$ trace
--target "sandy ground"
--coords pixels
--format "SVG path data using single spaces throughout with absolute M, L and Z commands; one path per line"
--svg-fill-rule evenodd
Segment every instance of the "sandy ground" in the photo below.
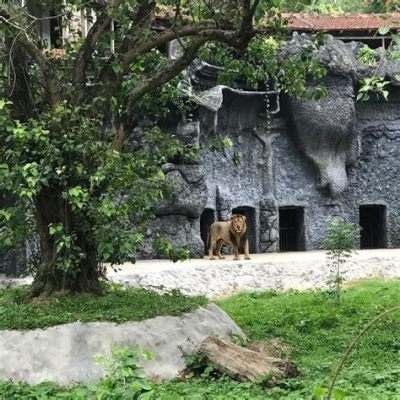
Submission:
M 233 261 L 233 256 L 228 256 L 223 260 L 194 259 L 183 262 L 173 263 L 168 260 L 139 260 L 136 264 L 127 263 L 114 268 L 108 267 L 108 278 L 112 281 L 128 286 L 140 287 L 164 291 L 178 289 L 185 293 L 192 295 L 204 295 L 210 298 L 225 296 L 243 290 L 263 290 L 267 289 L 284 290 L 293 289 L 304 290 L 325 287 L 331 273 L 327 261 L 325 251 L 306 251 L 300 252 L 253 254 L 251 260 L 243 260 Z M 342 268 L 342 273 L 348 282 L 372 277 L 393 278 L 400 278 L 400 249 L 381 249 L 377 250 L 360 250 L 350 258 Z M 0 287 L 13 286 L 31 282 L 30 278 L 20 279 L 0 278 Z
M 126 273 L 149 273 L 161 271 L 172 270 L 185 269 L 193 267 L 200 267 L 213 266 L 217 267 L 228 262 L 231 265 L 261 263 L 272 263 L 276 264 L 289 262 L 300 263 L 306 262 L 311 264 L 316 261 L 326 261 L 326 252 L 322 250 L 311 250 L 309 251 L 275 253 L 251 254 L 251 260 L 244 260 L 241 254 L 241 260 L 237 261 L 233 260 L 233 255 L 227 257 L 223 260 L 208 260 L 208 256 L 203 259 L 193 259 L 181 262 L 174 263 L 168 260 L 138 260 L 135 264 L 131 263 L 126 263 L 117 267 L 119 270 L 118 274 L 122 275 Z M 400 249 L 378 249 L 376 250 L 358 250 L 352 257 L 353 260 L 366 261 L 376 258 L 398 258 L 400 268 Z M 112 268 L 109 268 L 109 274 L 113 277 L 115 273 Z
M 179 289 L 188 294 L 195 295 L 204 295 L 210 298 L 225 296 L 243 290 L 263 290 L 267 289 L 284 290 L 293 289 L 304 290 L 325 287 L 331 273 L 330 268 L 327 264 L 327 257 L 324 251 L 298 252 L 258 254 L 252 255 L 252 260 L 243 260 L 233 261 L 233 256 L 228 256 L 223 260 L 194 259 L 183 262 L 173 263 L 167 260 L 147 260 L 139 261 L 135 264 L 125 264 L 119 267 L 117 271 L 109 270 L 109 278 L 113 281 L 129 286 L 166 290 Z M 391 278 L 400 278 L 400 249 L 381 249 L 377 250 L 360 250 L 350 258 L 342 268 L 342 273 L 348 282 L 374 277 Z

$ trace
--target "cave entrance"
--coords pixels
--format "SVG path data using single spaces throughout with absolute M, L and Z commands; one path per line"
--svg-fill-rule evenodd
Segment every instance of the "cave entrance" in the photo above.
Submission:
M 247 232 L 247 236 L 249 243 L 249 252 L 253 254 L 257 252 L 257 246 L 256 240 L 257 242 L 256 231 L 256 213 L 255 208 L 246 206 L 242 206 L 232 209 L 232 214 L 238 214 L 246 216 Z
M 359 224 L 361 228 L 360 237 L 360 249 L 369 249 L 386 248 L 386 206 L 382 205 L 362 205 L 359 210 Z
M 205 208 L 201 216 L 200 221 L 200 229 L 201 239 L 203 240 L 204 244 L 204 253 L 208 255 L 208 236 L 211 224 L 215 221 L 215 210 L 209 208 Z
M 279 207 L 279 241 L 280 251 L 301 251 L 305 250 L 304 223 L 304 207 L 287 206 L 289 207 Z

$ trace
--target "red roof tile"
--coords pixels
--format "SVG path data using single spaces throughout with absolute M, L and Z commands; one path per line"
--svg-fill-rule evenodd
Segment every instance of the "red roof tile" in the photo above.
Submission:
M 375 30 L 381 27 L 387 26 L 393 29 L 400 29 L 400 12 L 396 13 L 380 14 L 327 14 L 305 13 L 282 13 L 283 17 L 288 21 L 289 28 L 293 30 L 312 31 L 344 31 Z

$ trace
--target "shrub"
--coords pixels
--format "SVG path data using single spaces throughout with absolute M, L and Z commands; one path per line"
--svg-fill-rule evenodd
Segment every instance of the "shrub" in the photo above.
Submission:
M 328 234 L 323 242 L 323 248 L 327 250 L 328 264 L 331 269 L 331 275 L 328 282 L 332 293 L 336 299 L 336 303 L 340 304 L 340 300 L 341 285 L 344 279 L 342 275 L 341 267 L 345 262 L 348 257 L 350 257 L 356 248 L 356 241 L 359 235 L 359 229 L 353 224 L 342 219 L 338 219 L 327 224 Z

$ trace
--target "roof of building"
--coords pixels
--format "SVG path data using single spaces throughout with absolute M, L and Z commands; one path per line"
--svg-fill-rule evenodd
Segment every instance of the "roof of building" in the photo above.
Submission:
M 282 15 L 288 22 L 288 27 L 293 30 L 310 31 L 357 31 L 376 30 L 382 27 L 389 27 L 392 29 L 400 29 L 400 12 L 395 13 L 379 14 L 327 14 L 305 13 L 283 13 Z

